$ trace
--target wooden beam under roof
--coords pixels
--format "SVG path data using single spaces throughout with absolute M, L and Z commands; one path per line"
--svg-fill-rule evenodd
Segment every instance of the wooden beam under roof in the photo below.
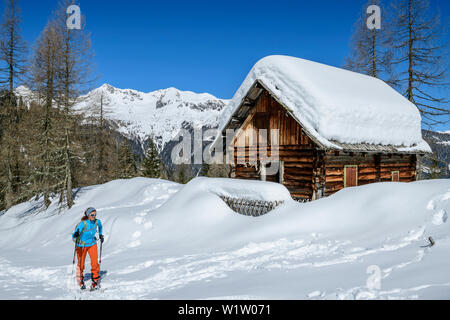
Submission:
M 247 99 L 252 100 L 250 101 L 255 102 L 259 97 L 263 91 L 263 89 L 259 84 L 257 81 L 254 86 L 250 89 L 248 96 L 247 94 Z

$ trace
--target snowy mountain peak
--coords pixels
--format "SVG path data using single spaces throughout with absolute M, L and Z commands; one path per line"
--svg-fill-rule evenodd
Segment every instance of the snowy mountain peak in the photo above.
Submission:
M 120 89 L 108 84 L 103 84 L 102 86 L 94 90 L 87 94 L 87 97 L 97 97 L 103 95 L 103 98 L 107 97 L 107 100 L 115 100 L 117 99 L 132 102 L 136 100 L 134 99 L 143 100 L 144 93 L 131 89 Z
M 207 93 L 200 94 L 189 91 L 182 91 L 172 87 L 147 93 L 131 89 L 120 89 L 108 84 L 104 84 L 81 98 L 75 108 L 89 115 L 93 105 L 98 104 L 102 98 L 107 113 L 106 117 L 112 122 L 116 124 L 119 132 L 130 138 L 137 138 L 142 145 L 150 137 L 154 137 L 160 150 L 179 133 L 182 128 L 191 127 L 196 127 L 200 124 L 205 127 L 214 128 L 218 127 L 218 117 L 227 101 L 215 97 Z
M 33 93 L 27 86 L 23 85 L 19 86 L 14 90 L 15 95 L 21 98 L 25 106 L 29 108 L 30 106 L 30 104 L 33 100 Z
M 118 89 L 113 86 L 105 83 L 106 84 L 103 84 L 100 88 L 99 86 L 98 90 L 108 92 L 111 94 L 112 94 Z
M 220 99 L 208 93 L 196 93 L 189 91 L 182 91 L 173 87 L 146 93 L 131 89 L 121 89 L 105 83 L 80 98 L 74 109 L 82 112 L 89 116 L 93 116 L 95 107 L 102 102 L 106 112 L 105 117 L 117 128 L 118 132 L 131 139 L 137 140 L 142 146 L 149 137 L 153 137 L 160 151 L 162 151 L 165 145 L 177 135 L 181 129 L 199 127 L 218 128 L 218 117 L 228 101 Z M 15 91 L 17 95 L 22 97 L 27 106 L 33 99 L 33 92 L 25 86 L 19 86 Z

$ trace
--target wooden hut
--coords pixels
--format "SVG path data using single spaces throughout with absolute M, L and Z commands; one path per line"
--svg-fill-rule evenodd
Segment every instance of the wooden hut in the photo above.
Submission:
M 252 70 L 225 111 L 220 124 L 220 133 L 215 142 L 224 140 L 228 129 L 237 132 L 226 150 L 232 159 L 230 178 L 263 180 L 281 183 L 287 187 L 293 198 L 312 200 L 331 195 L 344 188 L 359 186 L 371 183 L 392 181 L 399 182 L 414 182 L 417 177 L 418 157 L 431 150 L 422 139 L 420 117 L 416 107 L 380 80 L 348 71 L 292 57 L 272 56 L 260 61 Z M 271 155 L 278 151 L 279 169 L 276 174 L 267 175 L 265 168 L 268 164 L 260 154 Z M 275 144 L 270 133 L 262 144 L 260 135 L 251 140 L 251 133 L 263 129 L 278 129 L 278 138 Z M 321 124 L 331 130 L 321 130 Z M 377 109 L 381 114 L 377 120 Z M 326 105 L 329 100 L 334 106 Z

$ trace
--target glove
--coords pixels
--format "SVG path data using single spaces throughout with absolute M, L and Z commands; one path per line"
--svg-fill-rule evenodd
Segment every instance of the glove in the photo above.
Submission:
M 78 230 L 74 233 L 73 237 L 75 238 L 78 238 L 80 235 L 79 231 Z
M 103 235 L 99 235 L 99 237 L 102 244 L 104 241 L 104 236 Z

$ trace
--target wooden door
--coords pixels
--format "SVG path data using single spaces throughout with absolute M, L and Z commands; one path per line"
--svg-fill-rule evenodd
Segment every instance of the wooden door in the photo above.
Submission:
M 351 165 L 353 166 L 345 166 L 344 179 L 344 187 L 354 187 L 358 185 L 357 180 L 358 182 L 357 172 L 358 168 L 359 167 Z
M 400 182 L 400 180 L 399 171 L 393 171 L 392 174 L 392 181 L 395 182 Z

